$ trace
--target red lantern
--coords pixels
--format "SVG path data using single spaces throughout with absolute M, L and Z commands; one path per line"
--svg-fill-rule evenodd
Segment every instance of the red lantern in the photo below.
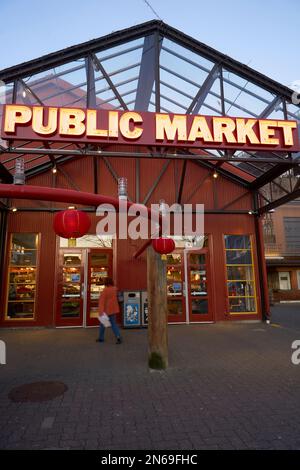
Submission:
M 160 237 L 152 240 L 152 245 L 155 251 L 161 255 L 165 255 L 174 251 L 175 247 L 175 243 L 173 239 L 169 238 L 164 238 Z
M 74 209 L 67 209 L 69 210 L 62 211 L 55 214 L 53 225 L 54 230 L 56 234 L 63 238 L 71 239 L 75 239 L 81 237 L 86 234 L 89 230 L 91 223 L 90 217 L 84 212 Z

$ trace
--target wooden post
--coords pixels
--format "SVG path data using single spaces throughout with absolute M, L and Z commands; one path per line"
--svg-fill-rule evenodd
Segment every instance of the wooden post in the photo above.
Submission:
M 148 328 L 149 362 L 149 367 L 153 369 L 166 369 L 168 366 L 168 346 L 167 323 L 167 287 L 166 262 L 161 259 L 161 255 L 155 252 L 151 245 L 147 249 L 147 273 L 148 295 Z

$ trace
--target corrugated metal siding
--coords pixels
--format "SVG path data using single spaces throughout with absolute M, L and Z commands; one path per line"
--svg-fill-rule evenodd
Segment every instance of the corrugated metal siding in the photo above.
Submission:
M 56 239 L 52 226 L 53 215 L 49 213 L 24 213 L 18 212 L 9 216 L 9 232 L 42 232 L 42 237 L 38 295 L 37 302 L 38 324 L 45 325 L 53 325 L 53 306 L 55 302 L 55 277 Z M 223 241 L 223 234 L 229 233 L 240 234 L 254 234 L 254 218 L 248 215 L 225 215 L 205 215 L 205 232 L 212 235 L 210 248 L 212 256 L 214 279 L 214 292 L 218 292 L 214 299 L 215 305 L 215 319 L 219 320 L 226 319 L 226 292 Z M 206 209 L 220 208 L 242 195 L 246 190 L 220 177 L 214 182 L 208 170 L 189 162 L 187 166 L 182 198 L 183 204 L 187 200 L 199 183 L 204 182 L 188 203 L 204 203 Z M 138 260 L 133 260 L 133 254 L 143 242 L 117 240 L 114 256 L 116 263 L 116 276 L 119 289 L 146 289 L 146 258 L 145 254 Z M 172 161 L 153 193 L 149 202 L 158 203 L 161 198 L 170 204 L 175 202 L 175 178 L 177 173 L 177 190 L 180 180 L 183 161 Z M 93 192 L 93 165 L 91 157 L 83 157 L 64 164 L 62 168 L 82 191 Z M 140 159 L 140 183 L 141 201 L 146 196 L 166 161 L 150 159 Z M 135 199 L 136 188 L 135 183 L 135 159 L 112 158 L 110 161 L 118 175 L 128 177 L 129 194 Z M 99 193 L 104 195 L 117 196 L 117 184 L 107 168 L 103 160 L 99 157 L 99 171 L 98 175 Z M 50 171 L 27 181 L 28 184 L 52 187 L 53 183 L 53 174 Z M 228 208 L 248 210 L 252 208 L 251 195 L 247 195 L 234 203 Z M 66 207 L 62 204 L 55 205 L 38 201 L 18 201 L 14 202 L 17 206 L 46 207 Z M 56 187 L 74 188 L 59 171 L 56 180 Z M 92 224 L 91 233 L 95 233 L 97 218 L 92 214 Z M 256 268 L 256 284 L 258 289 L 258 277 Z M 215 185 L 215 198 L 213 185 Z M 136 151 L 133 145 L 132 151 Z

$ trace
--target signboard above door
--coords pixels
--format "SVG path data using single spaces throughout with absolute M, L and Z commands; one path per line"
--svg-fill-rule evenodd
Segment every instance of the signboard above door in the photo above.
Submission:
M 130 144 L 148 146 L 227 149 L 296 152 L 300 151 L 297 121 L 218 116 L 172 114 L 94 109 L 46 107 L 12 104 L 5 106 L 2 127 L 1 137 L 6 140 L 45 141 L 57 142 L 62 141 L 78 143 L 103 144 Z

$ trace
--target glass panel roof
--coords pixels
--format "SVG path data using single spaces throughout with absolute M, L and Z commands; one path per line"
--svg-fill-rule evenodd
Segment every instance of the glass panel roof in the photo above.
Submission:
M 70 106 L 75 105 L 81 107 L 85 106 L 86 100 L 87 84 L 86 80 L 85 61 L 83 59 L 48 70 L 44 73 L 25 78 L 23 81 L 26 87 L 26 95 L 30 96 L 32 94 L 42 103 L 47 106 Z M 23 89 L 22 94 L 24 95 Z
M 162 31 L 159 46 L 160 103 L 162 112 L 175 113 L 191 112 L 195 114 L 222 115 L 224 110 L 227 116 L 254 117 L 262 116 L 272 119 L 284 119 L 284 109 L 282 101 L 276 100 L 277 96 L 245 77 L 232 72 L 229 65 L 222 66 L 223 88 L 220 77 L 220 68 L 201 54 L 191 50 L 164 36 Z M 106 48 L 105 40 L 98 50 L 89 52 L 92 65 L 92 89 L 95 93 L 96 108 L 123 109 L 123 103 L 131 110 L 136 109 L 136 104 L 143 93 L 151 98 L 148 103 L 145 97 L 143 104 L 143 110 L 155 111 L 156 94 L 155 89 L 155 55 L 156 49 L 151 32 L 147 39 L 143 37 Z M 30 76 L 18 78 L 16 92 L 17 102 L 31 105 L 42 104 L 46 105 L 86 107 L 88 101 L 87 54 L 69 62 Z M 234 151 L 234 157 L 245 158 L 251 157 L 251 162 L 231 162 L 226 168 L 234 167 L 244 171 L 246 180 L 248 175 L 258 177 L 271 169 L 275 164 L 254 161 L 260 156 L 258 152 Z M 300 120 L 300 106 L 287 103 L 287 118 Z M 45 161 L 49 161 L 49 157 L 44 155 L 31 155 L 26 165 L 31 168 Z M 0 159 L 9 169 L 13 168 L 15 155 L 0 154 Z M 6 86 L 6 102 L 12 102 L 13 90 L 12 83 Z M 44 147 L 42 143 L 25 143 L 19 142 L 16 146 Z M 265 158 L 277 157 L 270 152 L 260 154 Z M 220 151 L 209 150 L 208 154 L 223 155 Z M 149 78 L 148 83 L 141 83 L 140 77 Z M 0 121 L 2 116 L 0 91 Z M 222 107 L 222 90 L 224 94 L 224 102 Z M 148 87 L 145 93 L 144 87 Z

